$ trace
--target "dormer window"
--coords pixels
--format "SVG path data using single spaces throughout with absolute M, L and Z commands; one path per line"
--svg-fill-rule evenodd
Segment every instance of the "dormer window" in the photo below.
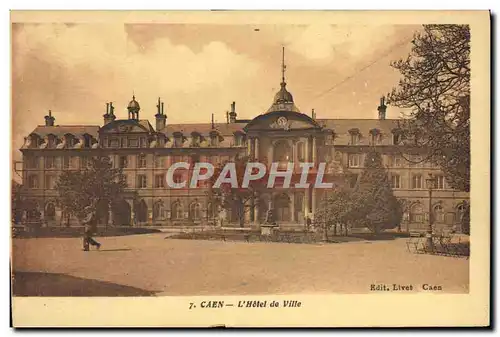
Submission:
M 237 131 L 234 135 L 234 146 L 238 146 L 237 147 L 245 145 L 244 144 L 244 134 L 239 131 Z
M 182 133 L 179 132 L 175 132 L 177 133 L 174 133 L 174 147 L 182 147 L 183 145 L 183 137 Z
M 191 135 L 191 147 L 199 147 L 201 142 L 201 135 L 199 133 L 195 132 L 194 131 Z
M 382 136 L 380 130 L 376 129 L 372 129 L 371 131 L 370 129 L 370 144 L 373 145 L 379 145 L 381 144 Z
M 214 147 L 218 147 L 219 145 L 219 135 L 217 131 L 212 131 L 210 134 L 210 146 Z
M 350 131 L 349 129 L 350 139 L 350 145 L 359 145 L 360 141 L 360 136 L 359 129 L 351 129 Z
M 393 129 L 392 132 L 392 141 L 393 145 L 400 145 L 402 141 L 402 131 L 399 129 Z

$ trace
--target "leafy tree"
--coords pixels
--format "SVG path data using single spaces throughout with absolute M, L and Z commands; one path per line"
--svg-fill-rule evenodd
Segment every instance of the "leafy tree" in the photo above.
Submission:
M 346 188 L 341 188 L 325 198 L 321 201 L 320 209 L 319 207 L 315 212 L 315 220 L 322 226 L 324 235 L 324 240 L 329 240 L 327 235 L 329 227 L 334 229 L 334 235 L 337 235 L 337 229 L 340 225 L 340 234 L 342 234 L 342 229 L 344 226 L 346 235 L 347 235 L 347 225 L 352 224 L 354 220 L 355 222 L 358 205 L 351 190 Z
M 388 95 L 388 103 L 410 111 L 400 123 L 404 145 L 425 148 L 428 156 L 422 160 L 433 162 L 441 167 L 449 184 L 454 188 L 468 192 L 470 188 L 470 33 L 468 25 L 446 24 L 448 25 L 424 25 L 422 31 L 415 34 L 412 49 L 407 58 L 392 62 L 391 66 L 399 71 L 402 76 L 398 86 Z
M 352 201 L 356 205 L 353 217 L 357 225 L 368 228 L 376 234 L 381 230 L 394 228 L 399 225 L 402 218 L 403 210 L 400 203 L 393 193 L 388 177 L 388 175 L 382 163 L 382 158 L 379 152 L 372 150 L 366 154 L 364 167 L 359 180 L 354 190 Z
M 98 155 L 89 159 L 88 166 L 79 171 L 63 171 L 56 184 L 56 189 L 58 192 L 58 202 L 64 213 L 70 216 L 75 216 L 80 219 L 85 215 L 84 212 L 85 207 L 90 206 L 95 210 L 98 204 L 104 204 L 110 207 L 117 199 L 127 184 L 121 168 L 113 168 L 108 156 Z
M 21 191 L 22 185 L 13 180 L 12 179 L 11 194 L 11 220 L 15 223 L 17 223 L 21 221 L 23 209 L 23 203 L 21 197 Z

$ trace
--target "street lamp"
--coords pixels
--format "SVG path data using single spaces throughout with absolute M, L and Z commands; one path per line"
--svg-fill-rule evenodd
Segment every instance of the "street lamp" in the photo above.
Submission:
M 434 187 L 435 189 L 436 177 L 433 177 L 432 173 L 429 173 L 429 177 L 426 180 L 429 193 L 429 222 L 427 231 L 426 235 L 427 241 L 427 247 L 433 251 L 433 238 L 432 240 L 433 232 L 433 221 L 432 198 L 432 192 Z

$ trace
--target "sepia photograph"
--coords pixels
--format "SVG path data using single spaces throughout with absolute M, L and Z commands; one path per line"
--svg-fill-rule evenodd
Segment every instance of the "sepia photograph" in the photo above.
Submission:
M 232 324 L 224 320 L 225 311 L 247 316 L 268 310 L 279 317 L 287 310 L 315 310 L 308 297 L 342 296 L 343 300 L 373 298 L 380 304 L 393 296 L 407 304 L 419 297 L 433 303 L 443 301 L 453 310 L 453 298 L 464 300 L 473 296 L 473 276 L 489 287 L 489 57 L 476 72 L 473 57 L 489 53 L 489 37 L 474 30 L 489 34 L 489 12 L 447 12 L 448 21 L 435 14 L 416 13 L 412 21 L 383 12 L 309 13 L 310 20 L 293 20 L 293 13 L 245 12 L 133 12 L 127 17 L 117 12 L 11 12 L 11 17 L 11 291 L 15 303 L 60 303 L 78 308 L 80 301 L 123 301 L 177 301 L 179 312 L 215 315 L 210 324 Z M 14 309 L 14 323 L 39 325 L 41 316 Z M 164 316 L 156 326 L 198 325 Z M 98 325 L 127 324 L 126 312 L 120 321 L 100 317 Z M 476 324 L 488 324 L 488 299 L 481 296 L 486 312 Z M 273 322 L 282 326 L 295 325 L 278 319 Z M 395 320 L 382 326 L 410 324 Z M 466 311 L 449 316 L 458 320 Z M 235 319 L 233 326 L 249 326 Z

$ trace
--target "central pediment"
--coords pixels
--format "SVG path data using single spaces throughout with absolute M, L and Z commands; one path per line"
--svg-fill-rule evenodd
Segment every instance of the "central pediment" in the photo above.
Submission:
M 105 125 L 100 129 L 100 133 L 149 133 L 153 131 L 152 127 L 150 126 L 148 121 L 140 121 L 132 119 L 126 120 L 117 120 L 109 123 Z
M 289 131 L 298 130 L 317 129 L 321 129 L 321 126 L 314 120 L 308 116 L 299 112 L 287 111 L 280 111 L 278 112 L 272 112 L 260 115 L 255 118 L 246 125 L 244 129 L 246 132 L 253 131 Z

